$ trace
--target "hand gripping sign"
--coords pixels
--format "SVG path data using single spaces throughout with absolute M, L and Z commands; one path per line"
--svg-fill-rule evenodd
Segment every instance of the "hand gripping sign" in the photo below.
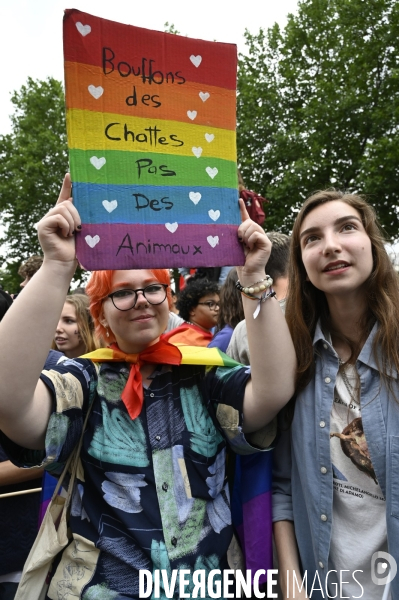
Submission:
M 238 265 L 244 263 L 244 255 L 235 233 L 240 222 L 237 182 L 235 123 L 236 73 L 236 49 L 234 45 L 203 41 L 116 23 L 72 9 L 64 12 L 64 49 L 68 142 L 74 201 L 82 218 L 82 234 L 77 237 L 77 258 L 88 270 Z

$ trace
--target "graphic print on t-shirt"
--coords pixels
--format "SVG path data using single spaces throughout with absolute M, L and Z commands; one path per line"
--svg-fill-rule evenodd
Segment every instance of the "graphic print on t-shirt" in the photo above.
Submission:
M 349 573 L 342 591 L 342 597 L 362 597 L 368 600 L 381 600 L 381 589 L 371 581 L 371 558 L 374 552 L 387 549 L 386 540 L 386 504 L 373 467 L 362 422 L 360 405 L 356 391 L 357 376 L 354 366 L 346 364 L 344 375 L 340 371 L 337 376 L 330 422 L 330 446 L 333 475 L 333 508 L 331 541 L 328 568 L 339 572 L 346 569 Z M 354 552 L 354 539 L 360 551 Z M 330 584 L 336 583 L 333 572 Z M 356 581 L 349 574 L 354 572 Z M 360 584 L 364 590 L 362 596 Z
M 329 437 L 336 437 L 340 439 L 342 451 L 352 462 L 359 470 L 365 473 L 374 480 L 374 482 L 378 485 L 376 477 L 368 449 L 367 443 L 363 429 L 362 418 L 358 417 L 351 421 L 342 431 L 342 433 L 331 433 Z

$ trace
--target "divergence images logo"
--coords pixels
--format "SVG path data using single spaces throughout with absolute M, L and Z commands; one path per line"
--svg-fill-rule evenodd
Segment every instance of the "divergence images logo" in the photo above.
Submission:
M 383 551 L 379 551 L 372 555 L 371 564 L 371 577 L 374 584 L 379 585 L 385 585 L 393 580 L 396 575 L 397 571 L 397 564 L 395 559 L 388 553 Z

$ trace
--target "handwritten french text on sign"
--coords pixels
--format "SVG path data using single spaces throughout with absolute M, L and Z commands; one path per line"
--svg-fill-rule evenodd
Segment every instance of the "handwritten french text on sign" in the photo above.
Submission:
M 235 124 L 236 72 L 236 49 L 234 45 L 209 42 L 157 32 L 107 21 L 73 9 L 64 13 L 64 47 L 68 140 L 74 201 L 82 217 L 82 232 L 77 238 L 78 260 L 89 270 L 106 269 L 152 268 L 236 265 L 244 262 L 243 251 L 237 240 L 237 227 L 240 222 L 237 185 Z

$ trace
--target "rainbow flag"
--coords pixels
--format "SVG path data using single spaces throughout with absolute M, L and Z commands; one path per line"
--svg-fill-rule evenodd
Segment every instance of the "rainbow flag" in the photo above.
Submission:
M 45 470 L 42 477 L 42 487 L 40 504 L 38 522 L 38 529 L 40 528 L 41 524 L 51 500 L 57 484 L 57 479 L 51 475 Z
M 267 581 L 267 571 L 273 568 L 272 525 L 272 451 L 243 456 L 236 456 L 231 507 L 233 524 L 238 534 L 245 559 L 246 569 L 250 569 L 253 577 L 257 570 L 264 569 L 266 573 L 259 578 L 259 584 Z
M 110 269 L 216 266 L 244 264 L 243 250 L 237 240 L 237 227 L 240 222 L 236 159 L 236 45 L 199 40 L 120 24 L 71 9 L 64 12 L 64 49 L 68 142 L 74 201 L 82 218 L 82 232 L 77 238 L 78 259 L 87 270 Z

